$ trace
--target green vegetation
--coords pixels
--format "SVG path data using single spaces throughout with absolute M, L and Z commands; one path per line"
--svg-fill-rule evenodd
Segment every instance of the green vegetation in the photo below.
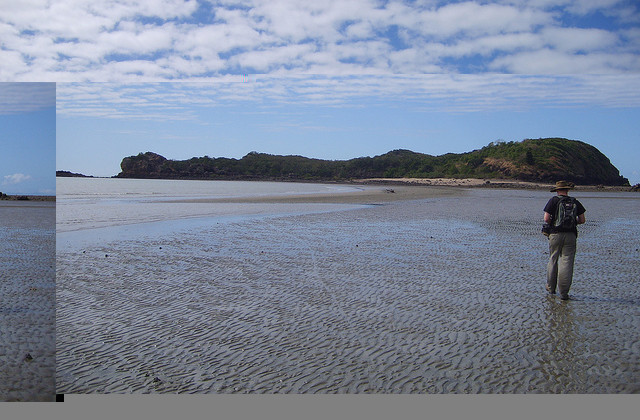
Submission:
M 444 177 L 493 179 L 500 178 L 550 183 L 562 179 L 582 184 L 601 185 L 628 185 L 628 180 L 622 177 L 606 156 L 594 147 L 583 142 L 558 138 L 529 139 L 518 142 L 493 142 L 481 149 L 466 153 L 435 156 L 404 150 L 395 150 L 376 157 L 362 157 L 344 161 L 332 161 L 306 158 L 301 156 L 283 156 L 252 152 L 240 159 L 197 157 L 181 161 L 168 160 L 160 155 L 150 152 L 124 158 L 121 164 L 122 172 L 116 176 L 124 178 L 201 179 L 247 179 L 337 181 L 367 178 L 440 178 Z

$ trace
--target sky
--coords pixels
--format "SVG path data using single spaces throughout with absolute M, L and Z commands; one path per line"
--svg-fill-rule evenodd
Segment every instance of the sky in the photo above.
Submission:
M 632 184 L 640 183 L 638 124 L 640 120 L 640 75 L 559 75 L 553 76 L 486 74 L 482 75 L 376 75 L 271 77 L 254 75 L 238 82 L 88 83 L 57 83 L 57 169 L 97 176 L 113 176 L 120 172 L 120 162 L 124 157 L 150 151 L 178 160 L 201 156 L 240 158 L 252 151 L 336 160 L 379 155 L 395 149 L 405 149 L 433 155 L 469 152 L 495 141 L 520 141 L 527 138 L 562 137 L 589 143 L 603 152 Z
M 639 156 L 633 121 L 637 121 L 640 66 L 640 3 L 636 0 L 323 0 L 23 0 L 0 0 L 0 81 L 58 82 L 56 168 L 107 177 L 118 173 L 122 157 L 149 150 L 177 159 L 206 155 L 240 158 L 249 151 L 338 159 L 375 155 L 400 147 L 431 154 L 471 151 L 493 141 L 556 136 L 585 141 L 601 150 L 631 183 L 640 181 L 634 157 Z
M 526 74 L 605 74 L 636 73 L 640 71 L 640 3 L 636 0 L 499 0 L 495 1 L 387 0 L 70 0 L 0 0 L 0 81 L 115 82 L 216 79 L 221 77 L 248 74 L 292 75 L 307 74 L 340 75 L 351 74 L 465 74 L 488 73 Z
M 0 83 L 0 192 L 11 195 L 55 195 L 55 176 L 54 172 L 56 143 L 56 90 L 55 83 Z

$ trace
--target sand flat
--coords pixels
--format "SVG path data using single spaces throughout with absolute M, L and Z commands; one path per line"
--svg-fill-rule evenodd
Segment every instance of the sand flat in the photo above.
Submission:
M 0 290 L 0 401 L 53 401 L 55 397 L 55 203 L 36 203 L 0 202 L 0 256 L 2 263 Z
M 173 200 L 169 201 L 164 200 L 160 202 L 185 203 L 325 203 L 348 204 L 373 204 L 407 200 L 414 200 L 464 194 L 462 190 L 446 186 L 414 185 L 389 185 L 368 186 L 356 191 L 333 193 L 287 194 L 272 196 L 234 197 L 224 198 L 206 198 Z
M 214 224 L 195 230 L 169 232 L 150 240 L 131 239 L 93 244 L 81 250 L 57 252 L 58 347 L 57 386 L 62 393 L 635 393 L 640 391 L 640 291 L 634 281 L 640 276 L 640 208 L 636 199 L 620 200 L 619 214 L 611 216 L 606 197 L 593 194 L 583 199 L 589 215 L 581 230 L 572 301 L 564 302 L 544 292 L 547 241 L 539 232 L 543 207 L 550 194 L 533 191 L 477 190 L 413 200 L 395 200 L 347 211 L 306 214 Z

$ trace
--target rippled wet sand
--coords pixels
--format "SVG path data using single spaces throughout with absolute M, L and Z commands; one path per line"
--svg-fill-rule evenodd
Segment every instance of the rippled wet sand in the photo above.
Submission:
M 0 278 L 0 401 L 53 401 L 55 397 L 55 202 L 34 203 L 2 202 L 0 206 L 0 257 L 2 261 Z
M 163 235 L 152 240 L 130 240 L 98 244 L 83 249 L 57 250 L 57 391 L 64 393 L 629 393 L 640 392 L 640 242 L 640 202 L 637 195 L 621 195 L 613 215 L 605 195 L 578 196 L 587 209 L 587 224 L 581 226 L 571 302 L 565 302 L 544 292 L 547 242 L 539 232 L 544 204 L 550 195 L 543 192 L 476 190 L 456 196 L 386 203 L 355 210 L 220 223 L 205 229 Z

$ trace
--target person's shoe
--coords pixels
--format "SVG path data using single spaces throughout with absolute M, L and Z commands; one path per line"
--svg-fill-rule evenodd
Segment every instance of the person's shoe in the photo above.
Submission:
M 550 286 L 548 284 L 544 287 L 546 287 L 547 292 L 551 294 L 555 294 L 556 292 L 555 290 L 551 290 Z
M 561 300 L 570 300 L 570 298 L 568 294 L 563 294 L 565 295 L 561 295 Z

